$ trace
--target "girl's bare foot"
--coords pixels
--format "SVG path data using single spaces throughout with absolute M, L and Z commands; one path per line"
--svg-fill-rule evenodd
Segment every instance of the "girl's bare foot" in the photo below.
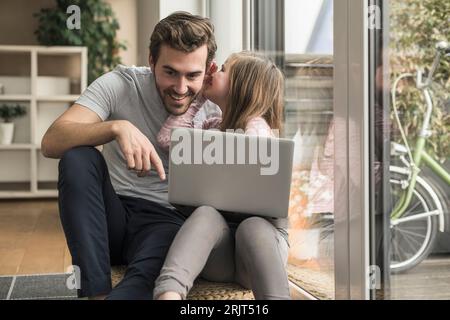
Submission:
M 159 300 L 182 300 L 180 293 L 174 292 L 169 291 L 162 294 L 156 299 Z

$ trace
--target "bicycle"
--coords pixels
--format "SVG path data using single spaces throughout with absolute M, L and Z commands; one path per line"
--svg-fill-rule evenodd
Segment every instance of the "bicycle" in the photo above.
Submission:
M 393 273 L 404 272 L 416 266 L 425 259 L 432 252 L 438 232 L 445 232 L 448 223 L 444 214 L 448 210 L 441 191 L 431 179 L 420 174 L 421 168 L 428 167 L 432 171 L 450 187 L 450 174 L 434 159 L 425 150 L 426 141 L 431 135 L 430 125 L 433 106 L 430 87 L 435 72 L 440 63 L 441 57 L 450 57 L 450 45 L 445 41 L 437 43 L 434 60 L 426 79 L 423 71 L 418 69 L 416 75 L 408 73 L 402 74 L 395 79 L 391 93 L 395 118 L 398 125 L 404 145 L 391 141 L 391 157 L 397 157 L 402 166 L 390 165 L 390 180 L 392 200 L 395 205 L 390 216 L 390 227 L 391 231 L 390 246 L 390 268 Z M 409 77 L 415 78 L 416 88 L 420 90 L 426 102 L 426 110 L 418 137 L 413 150 L 409 146 L 400 120 L 396 104 L 396 89 L 399 81 Z

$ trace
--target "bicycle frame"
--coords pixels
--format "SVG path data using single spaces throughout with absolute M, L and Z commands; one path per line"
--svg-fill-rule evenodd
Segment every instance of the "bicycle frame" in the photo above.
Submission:
M 431 117 L 433 106 L 430 93 L 427 87 L 423 87 L 422 89 L 427 105 L 427 110 L 424 119 L 423 125 L 414 149 L 413 158 L 413 163 L 410 168 L 412 169 L 407 190 L 401 196 L 394 209 L 391 214 L 391 219 L 393 220 L 401 218 L 410 203 L 416 183 L 417 177 L 421 169 L 419 169 L 423 162 L 428 167 L 450 186 L 450 174 L 436 161 L 425 151 L 425 146 L 427 138 L 431 135 L 428 129 Z M 424 218 L 431 215 L 442 215 L 442 210 L 437 210 L 422 214 Z

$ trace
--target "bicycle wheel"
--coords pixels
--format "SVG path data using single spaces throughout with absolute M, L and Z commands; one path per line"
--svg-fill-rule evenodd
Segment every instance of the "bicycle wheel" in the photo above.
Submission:
M 436 210 L 441 207 L 435 192 L 430 184 L 422 177 L 418 177 L 416 183 L 411 201 L 408 207 L 400 218 L 392 220 L 390 226 L 391 230 L 390 247 L 390 268 L 392 273 L 404 272 L 414 267 L 426 258 L 433 248 L 439 227 L 438 213 Z M 404 173 L 402 168 L 390 166 L 390 182 L 393 204 L 397 203 L 401 196 L 407 190 L 402 188 L 402 183 L 408 182 L 408 174 Z M 434 211 L 435 213 L 431 215 L 426 215 Z

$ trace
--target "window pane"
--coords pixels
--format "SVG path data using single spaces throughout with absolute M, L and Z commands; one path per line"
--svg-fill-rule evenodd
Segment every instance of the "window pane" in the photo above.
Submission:
M 448 18 L 450 14 L 450 3 L 436 0 L 413 0 L 409 1 L 394 0 L 383 3 L 382 11 L 386 25 L 384 29 L 390 33 L 381 40 L 381 46 L 372 46 L 375 66 L 372 78 L 374 97 L 372 106 L 375 110 L 373 119 L 375 138 L 372 176 L 376 202 L 372 227 L 373 240 L 372 253 L 378 266 L 385 264 L 382 290 L 378 291 L 377 299 L 450 299 L 450 256 L 449 209 L 450 201 L 450 118 L 449 114 L 450 98 L 450 73 L 449 46 L 446 42 L 450 33 Z M 382 94 L 392 90 L 394 94 L 388 99 Z M 379 127 L 385 133 L 377 136 Z
M 292 281 L 316 297 L 322 299 L 334 299 L 334 237 L 333 226 L 334 198 L 334 171 L 333 106 L 333 16 L 333 1 L 312 1 L 285 0 L 285 49 L 284 70 L 286 79 L 284 136 L 295 140 L 294 162 L 289 213 L 290 221 L 290 242 L 289 269 Z

